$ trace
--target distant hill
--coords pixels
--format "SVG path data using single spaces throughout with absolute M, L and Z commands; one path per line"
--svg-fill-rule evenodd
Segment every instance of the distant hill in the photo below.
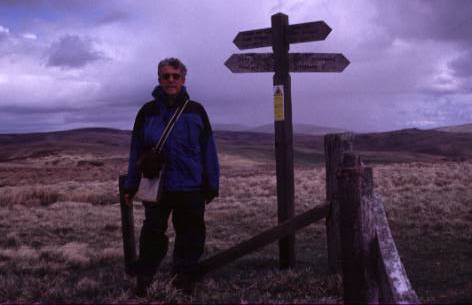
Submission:
M 294 124 L 293 129 L 294 134 L 318 135 L 323 135 L 331 133 L 336 133 L 347 132 L 347 130 L 336 128 L 326 127 L 308 124 Z M 263 133 L 267 133 L 274 134 L 274 123 L 270 124 L 266 124 L 245 130 L 251 132 Z
M 215 123 L 217 124 L 212 124 L 212 128 L 213 130 L 226 131 L 244 131 L 249 129 L 249 127 L 245 125 L 241 124 L 233 124 Z
M 387 162 L 436 161 L 446 160 L 459 161 L 468 159 L 472 161 L 472 133 L 447 132 L 436 130 L 405 129 L 396 131 L 377 133 L 355 134 L 354 150 L 359 153 L 366 162 L 383 163 Z M 86 128 L 57 132 L 22 134 L 0 134 L 0 162 L 5 162 L 50 156 L 69 155 L 85 155 L 90 154 L 107 157 L 117 155 L 128 156 L 131 132 L 126 130 L 121 130 L 102 128 Z M 240 155 L 253 159 L 274 159 L 274 135 L 267 133 L 240 131 L 216 131 L 214 132 L 219 153 Z M 297 133 L 294 136 L 294 156 L 296 164 L 324 162 L 323 136 Z
M 472 123 L 470 123 L 468 124 L 458 125 L 454 126 L 450 126 L 442 127 L 434 129 L 434 130 L 447 132 L 464 133 L 472 133 Z
M 429 156 L 440 156 L 444 159 L 455 160 L 472 159 L 472 133 L 462 133 L 448 132 L 436 130 L 422 130 L 414 128 L 380 133 L 357 134 L 354 144 L 355 150 L 363 151 L 378 152 L 404 153 L 415 154 L 419 157 L 424 156 L 425 159 Z
M 129 149 L 131 131 L 106 128 L 83 128 L 63 131 L 37 133 L 7 134 L 0 134 L 0 145 L 2 148 L 0 151 L 0 162 L 4 161 L 56 155 L 63 154 L 85 154 L 90 153 L 102 155 L 121 153 L 126 153 Z
M 354 149 L 366 161 L 380 163 L 422 161 L 431 162 L 445 160 L 458 161 L 472 158 L 472 133 L 453 133 L 434 130 L 406 129 L 396 131 L 373 133 L 355 134 Z M 217 144 L 223 151 L 236 152 L 250 156 L 254 152 L 260 155 L 264 150 L 265 157 L 273 157 L 273 135 L 265 133 L 243 132 L 216 132 Z M 295 160 L 306 162 L 324 162 L 323 135 L 294 134 L 294 152 Z

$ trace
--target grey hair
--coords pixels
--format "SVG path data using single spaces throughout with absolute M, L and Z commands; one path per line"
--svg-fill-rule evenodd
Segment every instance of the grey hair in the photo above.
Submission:
M 158 75 L 160 78 L 160 72 L 163 67 L 168 65 L 173 67 L 175 69 L 179 69 L 184 79 L 187 73 L 187 69 L 186 67 L 179 59 L 171 57 L 172 58 L 166 58 L 160 61 L 158 65 Z

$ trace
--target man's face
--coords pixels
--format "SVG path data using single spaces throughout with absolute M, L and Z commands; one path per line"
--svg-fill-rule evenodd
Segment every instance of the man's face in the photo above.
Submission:
M 166 94 L 173 96 L 177 95 L 180 91 L 185 82 L 185 79 L 181 73 L 181 71 L 169 65 L 166 65 L 161 68 L 159 72 L 159 83 L 163 89 Z

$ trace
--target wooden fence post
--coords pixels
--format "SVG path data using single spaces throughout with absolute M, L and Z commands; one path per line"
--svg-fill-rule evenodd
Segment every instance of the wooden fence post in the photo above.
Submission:
M 336 174 L 342 164 L 342 160 L 344 152 L 352 152 L 354 135 L 351 133 L 346 133 L 342 134 L 331 134 L 325 135 L 324 140 L 326 179 L 326 201 L 329 206 L 329 212 L 326 221 L 328 260 L 329 269 L 331 273 L 337 273 L 341 272 L 341 245 L 340 241 L 339 214 L 339 201 L 337 177 Z
M 124 256 L 125 272 L 130 275 L 133 275 L 132 265 L 133 265 L 137 258 L 136 251 L 136 247 L 134 229 L 134 224 L 133 207 L 125 204 L 123 186 L 127 175 L 119 175 L 119 186 L 120 204 L 121 214 L 122 232 L 123 244 Z
M 365 304 L 378 303 L 378 290 L 376 278 L 376 259 L 377 255 L 374 252 L 375 246 L 374 242 L 375 238 L 375 216 L 373 213 L 373 184 L 372 169 L 363 166 L 358 156 L 350 153 L 344 155 L 342 167 L 341 171 L 338 173 L 340 213 L 340 225 L 342 256 L 343 284 L 344 288 L 344 303 L 361 303 Z

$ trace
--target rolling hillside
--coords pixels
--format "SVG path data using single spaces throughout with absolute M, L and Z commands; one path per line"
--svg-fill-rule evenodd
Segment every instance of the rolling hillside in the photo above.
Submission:
M 331 133 L 337 133 L 346 132 L 346 130 L 335 128 L 320 126 L 309 124 L 294 124 L 293 129 L 295 134 L 318 135 L 323 135 Z M 266 124 L 245 130 L 249 132 L 263 133 L 267 133 L 274 134 L 274 124 Z
M 435 130 L 448 132 L 461 133 L 472 133 L 472 123 L 467 124 L 453 126 L 449 126 L 437 128 Z
M 397 131 L 379 133 L 357 134 L 354 143 L 355 150 L 361 154 L 366 161 L 379 162 L 403 162 L 419 160 L 430 161 L 441 159 L 453 160 L 458 161 L 472 158 L 472 133 L 456 133 L 434 130 L 405 129 Z M 60 153 L 81 154 L 91 153 L 105 156 L 109 154 L 126 154 L 129 148 L 130 136 L 130 131 L 101 128 L 85 128 L 58 132 L 23 134 L 6 134 L 0 135 L 0 144 L 3 148 L 0 152 L 0 162 L 41 156 L 56 155 Z M 219 152 L 234 154 L 240 154 L 254 158 L 274 158 L 274 135 L 265 133 L 240 131 L 214 131 Z M 294 139 L 295 161 L 301 163 L 317 163 L 323 161 L 323 135 L 295 134 Z

